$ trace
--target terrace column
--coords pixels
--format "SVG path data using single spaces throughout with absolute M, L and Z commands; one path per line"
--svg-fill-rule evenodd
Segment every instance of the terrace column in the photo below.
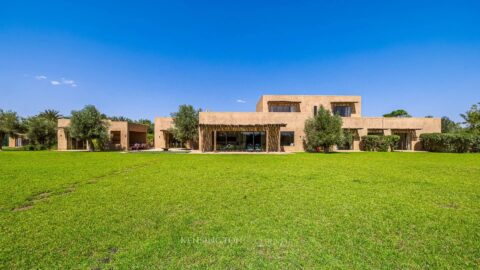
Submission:
M 214 143 L 213 147 L 213 151 L 216 152 L 217 150 L 217 130 L 214 130 L 214 134 L 213 137 L 214 135 L 213 141 L 213 145 Z
M 280 128 L 278 127 L 274 129 L 276 133 L 277 145 L 277 152 L 280 152 L 281 150 L 280 132 Z
M 121 130 L 123 131 L 120 132 L 121 138 L 121 143 L 120 141 L 121 147 L 124 149 L 122 150 L 127 150 L 128 152 L 129 148 L 128 150 L 129 145 L 128 136 L 128 131 Z
M 270 142 L 269 135 L 269 130 L 268 127 L 265 131 L 266 139 L 266 152 L 269 152 L 269 140 Z
M 367 135 L 368 133 L 368 129 L 366 128 L 361 128 L 363 129 L 359 129 L 358 132 L 359 139 L 358 144 L 358 149 L 355 150 L 363 150 L 361 146 L 361 143 L 362 137 Z
M 204 152 L 203 145 L 203 140 L 204 140 L 203 136 L 203 132 L 201 127 L 198 128 L 199 140 L 198 149 L 202 152 Z

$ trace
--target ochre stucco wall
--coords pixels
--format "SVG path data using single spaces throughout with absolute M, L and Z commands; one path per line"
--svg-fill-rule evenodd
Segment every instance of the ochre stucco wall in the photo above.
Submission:
M 156 149 L 158 149 L 166 147 L 166 144 L 165 135 L 163 131 L 169 129 L 173 127 L 173 119 L 170 117 L 156 117 L 154 121 L 154 144 Z

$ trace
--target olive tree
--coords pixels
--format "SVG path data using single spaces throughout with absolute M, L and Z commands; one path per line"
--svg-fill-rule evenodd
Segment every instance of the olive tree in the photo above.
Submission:
M 332 115 L 330 111 L 321 106 L 315 116 L 306 120 L 304 130 L 306 135 L 305 142 L 306 147 L 308 151 L 316 151 L 319 147 L 323 148 L 324 153 L 328 153 L 333 145 L 341 144 L 343 143 L 342 118 L 337 115 Z
M 453 133 L 459 131 L 461 131 L 462 128 L 461 128 L 460 124 L 453 121 L 449 118 L 446 116 L 445 116 L 441 118 L 441 132 L 444 133 Z
M 202 110 L 197 110 L 191 105 L 180 105 L 178 111 L 171 114 L 173 121 L 174 126 L 171 130 L 175 138 L 183 143 L 187 143 L 191 148 L 198 140 L 198 135 L 199 113 Z
M 475 134 L 480 134 L 480 103 L 471 106 L 470 110 L 468 110 L 465 114 L 461 114 L 461 117 L 466 121 L 463 123 L 467 125 L 467 131 L 468 131 Z
M 82 110 L 78 111 L 72 111 L 71 116 L 70 129 L 69 127 L 70 136 L 77 139 L 85 140 L 87 143 L 87 149 L 90 151 L 95 151 L 94 147 L 93 140 L 107 141 L 108 139 L 107 123 L 104 118 L 102 114 L 97 110 L 95 106 L 91 105 L 86 105 Z
M 57 128 L 57 122 L 54 118 L 39 114 L 38 116 L 30 117 L 25 121 L 26 129 L 26 134 L 32 144 L 40 146 L 47 148 L 51 148 L 56 143 L 57 133 L 56 134 Z

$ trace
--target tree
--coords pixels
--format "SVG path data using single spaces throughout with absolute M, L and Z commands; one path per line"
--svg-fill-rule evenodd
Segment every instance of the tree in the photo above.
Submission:
M 64 117 L 57 111 L 52 109 L 48 109 L 41 112 L 36 116 L 40 117 L 56 122 L 57 122 L 58 118 L 59 119 Z
M 147 119 L 140 119 L 136 121 L 136 123 L 143 124 L 148 126 L 148 130 L 147 133 L 152 134 L 154 133 L 154 125 L 152 121 Z
M 82 110 L 78 111 L 72 111 L 70 126 L 69 131 L 71 137 L 87 141 L 87 146 L 89 151 L 95 151 L 94 147 L 93 140 L 96 139 L 104 142 L 108 140 L 107 124 L 101 113 L 97 110 L 95 106 L 91 105 L 86 105 Z
M 202 110 L 197 110 L 191 105 L 180 105 L 178 111 L 179 112 L 171 113 L 173 120 L 173 127 L 172 131 L 175 138 L 183 143 L 188 143 L 189 147 L 193 147 L 193 145 L 198 139 L 198 134 L 199 112 Z
M 470 110 L 468 110 L 465 114 L 461 114 L 461 117 L 465 120 L 464 124 L 468 125 L 466 126 L 468 131 L 473 133 L 480 134 L 480 102 L 477 104 L 475 104 L 471 106 Z
M 457 123 L 448 118 L 448 117 L 445 116 L 441 118 L 441 132 L 444 133 L 453 133 L 459 131 L 461 128 L 459 124 L 460 123 Z
M 402 109 L 397 109 L 399 110 L 395 110 L 387 114 L 384 114 L 383 117 L 392 117 L 407 118 L 412 116 L 406 111 Z
M 326 154 L 330 151 L 330 147 L 337 144 L 341 144 L 343 142 L 342 119 L 339 115 L 332 115 L 330 111 L 325 109 L 322 105 L 315 116 L 306 120 L 305 125 L 305 129 L 306 139 L 305 143 L 308 151 L 313 151 L 317 150 L 321 146 Z
M 4 111 L 0 109 L 0 142 L 4 141 L 5 136 L 9 136 L 13 135 L 18 132 L 21 128 L 21 124 L 20 119 L 16 112 L 10 111 Z M 4 144 L 0 144 L 0 150 L 2 150 L 2 145 Z
M 134 121 L 127 117 L 121 116 L 112 116 L 107 118 L 112 121 L 125 121 L 130 123 L 134 122 Z
M 26 126 L 26 133 L 31 143 L 37 145 L 42 146 L 46 148 L 50 148 L 55 145 L 57 136 L 56 132 L 57 128 L 57 120 L 52 118 L 51 116 L 40 116 L 43 114 L 38 114 L 40 115 L 28 118 L 25 122 Z

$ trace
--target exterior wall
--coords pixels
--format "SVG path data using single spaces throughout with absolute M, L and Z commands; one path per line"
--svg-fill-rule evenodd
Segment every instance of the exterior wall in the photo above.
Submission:
M 256 112 L 262 112 L 264 111 L 263 102 L 263 97 L 262 95 L 256 105 Z M 267 110 L 268 112 L 268 109 Z
M 9 136 L 8 139 L 8 147 L 10 147 L 11 148 L 16 147 L 16 137 L 14 136 Z
M 166 142 L 165 131 L 173 127 L 173 119 L 170 117 L 156 117 L 154 123 L 154 144 L 156 149 L 165 148 L 166 146 Z
M 258 102 L 256 108 L 256 112 L 268 112 L 269 107 L 268 104 L 270 102 L 281 101 L 300 102 L 300 113 L 308 113 L 311 117 L 313 114 L 313 110 L 314 106 L 320 107 L 321 105 L 328 110 L 332 111 L 332 103 L 352 103 L 354 106 L 354 111 L 350 117 L 361 117 L 361 96 L 331 96 L 309 95 L 263 95 Z
M 118 121 L 109 121 L 109 125 L 108 130 L 109 128 L 109 134 L 112 132 L 120 132 L 120 144 L 118 145 L 112 145 L 113 149 L 124 150 L 128 150 L 129 146 L 128 122 Z
M 57 150 L 66 150 L 70 149 L 70 148 L 68 144 L 68 138 L 66 133 L 65 130 L 69 125 L 70 124 L 70 120 L 68 119 L 58 119 L 58 121 L 57 128 L 58 126 L 57 133 Z

